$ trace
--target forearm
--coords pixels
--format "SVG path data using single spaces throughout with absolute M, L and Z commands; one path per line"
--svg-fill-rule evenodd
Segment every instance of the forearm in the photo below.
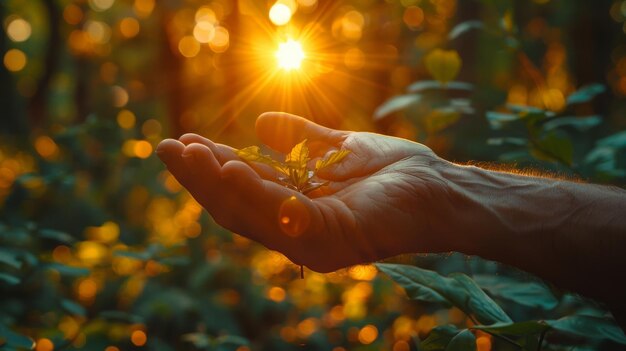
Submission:
M 616 188 L 490 171 L 474 167 L 455 166 L 448 171 L 446 176 L 460 203 L 464 203 L 473 211 L 471 227 L 475 240 L 461 250 L 473 254 L 514 266 L 537 275 L 564 289 L 572 290 L 605 302 L 612 306 L 619 306 L 626 295 L 626 283 L 622 277 L 626 269 L 626 191 Z

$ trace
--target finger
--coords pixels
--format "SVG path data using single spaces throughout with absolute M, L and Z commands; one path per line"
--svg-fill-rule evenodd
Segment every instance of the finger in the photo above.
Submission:
M 182 158 L 182 154 L 185 148 L 185 145 L 179 141 L 174 139 L 165 139 L 159 143 L 156 149 L 156 153 L 165 165 L 169 171 L 182 185 L 186 187 L 189 181 L 189 173 L 187 167 L 187 165 Z
M 188 186 L 193 193 L 202 193 L 208 195 L 213 192 L 221 177 L 221 166 L 214 155 L 210 148 L 205 145 L 197 143 L 193 143 L 186 146 L 181 156 L 187 167 L 190 176 L 188 182 Z
M 309 149 L 321 149 L 336 146 L 347 136 L 348 132 L 335 130 L 319 125 L 299 116 L 278 112 L 269 112 L 261 115 L 257 118 L 255 127 L 258 136 L 262 142 L 277 151 L 284 153 L 288 153 L 293 146 L 305 139 L 309 141 Z
M 194 143 L 202 144 L 210 148 L 212 152 L 221 165 L 231 160 L 238 159 L 234 148 L 223 144 L 215 143 L 212 141 L 197 134 L 191 133 L 187 133 L 180 137 L 179 139 L 183 144 L 188 145 Z
M 311 199 L 297 192 L 270 181 L 264 180 L 244 163 L 237 161 L 232 161 L 224 165 L 222 171 L 223 187 L 229 189 L 229 197 L 240 200 L 228 207 L 232 215 L 236 214 L 237 222 L 246 222 L 253 225 L 242 226 L 239 233 L 258 241 L 268 247 L 297 257 L 302 254 L 302 246 L 304 242 L 316 237 L 315 233 L 324 232 L 320 229 L 323 223 L 319 210 Z M 292 220 L 306 220 L 306 227 L 299 233 L 287 232 L 280 222 L 281 208 L 285 202 L 294 197 L 301 204 L 299 217 Z M 232 224 L 236 226 L 240 224 L 236 223 Z

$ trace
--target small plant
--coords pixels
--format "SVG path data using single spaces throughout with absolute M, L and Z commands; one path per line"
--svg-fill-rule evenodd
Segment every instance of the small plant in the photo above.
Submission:
M 270 166 L 279 174 L 276 179 L 278 183 L 303 194 L 307 194 L 329 183 L 325 181 L 320 181 L 315 177 L 318 171 L 341 161 L 349 154 L 351 150 L 343 149 L 329 153 L 324 157 L 316 161 L 314 169 L 310 170 L 308 165 L 311 160 L 309 151 L 306 139 L 296 145 L 292 149 L 285 157 L 285 162 L 279 162 L 269 156 L 261 154 L 259 146 L 252 146 L 236 151 L 238 156 L 247 162 L 257 162 Z M 289 236 L 298 237 L 308 226 L 310 217 L 304 205 L 299 202 L 294 195 L 283 202 L 279 211 L 278 220 L 281 230 Z M 304 278 L 303 266 L 300 264 L 300 277 Z
M 337 163 L 344 159 L 350 152 L 350 150 L 343 149 L 330 153 L 323 158 L 317 161 L 313 170 L 308 169 L 308 164 L 311 159 L 309 156 L 309 150 L 306 144 L 306 139 L 293 147 L 291 151 L 286 155 L 284 163 L 275 160 L 269 156 L 261 154 L 259 146 L 252 146 L 236 151 L 237 155 L 247 162 L 258 162 L 270 166 L 280 174 L 277 178 L 278 183 L 304 194 L 307 194 L 319 188 L 328 184 L 328 182 L 317 180 L 316 175 L 318 171 Z

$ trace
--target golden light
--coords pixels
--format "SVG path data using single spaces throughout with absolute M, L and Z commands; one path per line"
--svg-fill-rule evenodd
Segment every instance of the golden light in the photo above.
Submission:
M 16 18 L 11 21 L 8 25 L 6 29 L 7 34 L 12 41 L 17 42 L 22 42 L 27 40 L 31 36 L 32 30 L 30 23 L 25 20 L 21 18 Z
M 272 23 L 278 26 L 286 25 L 291 19 L 292 15 L 292 11 L 290 7 L 283 3 L 278 2 L 272 6 L 269 12 L 269 17 Z
M 276 55 L 279 67 L 286 70 L 290 70 L 299 69 L 302 63 L 306 56 L 303 49 L 302 45 L 297 41 L 290 39 L 288 41 L 280 44 Z

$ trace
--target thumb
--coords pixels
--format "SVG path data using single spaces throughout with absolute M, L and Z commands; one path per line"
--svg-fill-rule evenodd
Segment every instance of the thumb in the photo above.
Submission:
M 348 132 L 328 128 L 317 124 L 302 117 L 286 113 L 278 112 L 268 112 L 258 116 L 255 127 L 257 135 L 264 144 L 277 151 L 284 153 L 288 153 L 293 146 L 305 139 L 308 139 L 308 145 L 312 152 L 338 146 L 347 136 Z

